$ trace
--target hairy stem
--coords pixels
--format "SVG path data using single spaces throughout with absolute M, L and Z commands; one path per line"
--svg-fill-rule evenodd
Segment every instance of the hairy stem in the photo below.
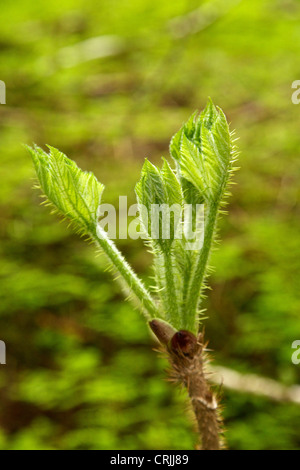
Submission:
M 102 249 L 112 264 L 124 281 L 129 290 L 133 292 L 135 296 L 143 308 L 145 317 L 148 319 L 161 316 L 155 303 L 150 294 L 142 282 L 135 273 L 125 259 L 114 243 L 108 238 L 106 233 L 101 226 L 97 226 L 97 232 L 92 234 L 92 237 Z
M 198 307 L 203 281 L 205 275 L 210 252 L 214 234 L 214 231 L 218 214 L 219 206 L 219 202 L 215 202 L 210 204 L 206 220 L 204 234 L 204 241 L 203 246 L 199 254 L 198 260 L 196 261 L 194 269 L 190 279 L 190 281 L 186 303 L 186 307 L 187 311 L 192 312 L 196 312 Z
M 165 251 L 164 256 L 165 274 L 168 303 L 170 314 L 170 318 L 167 319 L 174 325 L 176 325 L 180 319 L 178 302 L 177 301 L 177 291 L 175 283 L 173 270 L 172 263 L 172 259 L 171 250 L 166 253 Z

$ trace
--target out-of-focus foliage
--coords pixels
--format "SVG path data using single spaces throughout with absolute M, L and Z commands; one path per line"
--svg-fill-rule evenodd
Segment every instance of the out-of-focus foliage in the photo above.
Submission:
M 300 107 L 291 103 L 291 83 L 299 77 L 298 63 L 300 48 L 300 3 L 295 0 L 212 1 L 180 0 L 175 2 L 150 0 L 35 1 L 21 0 L 1 4 L 0 56 L 0 79 L 7 83 L 7 105 L 0 105 L 0 206 L 0 338 L 7 344 L 7 366 L 0 366 L 0 449 L 189 449 L 196 444 L 193 425 L 183 413 L 184 396 L 163 380 L 165 363 L 151 349 L 153 344 L 144 321 L 123 299 L 118 287 L 103 270 L 103 260 L 95 257 L 93 248 L 86 245 L 38 205 L 39 195 L 31 190 L 34 176 L 31 160 L 21 143 L 42 145 L 48 142 L 76 160 L 81 168 L 92 171 L 106 187 L 105 202 L 117 203 L 119 195 L 129 195 L 130 203 L 134 201 L 134 188 L 145 156 L 158 163 L 161 154 L 167 155 L 169 138 L 196 108 L 202 109 L 209 95 L 225 110 L 229 119 L 238 130 L 242 169 L 237 175 L 228 215 L 221 223 L 222 248 L 214 253 L 212 264 L 217 268 L 210 281 L 213 288 L 206 302 L 209 314 L 205 329 L 217 363 L 245 372 L 264 374 L 288 385 L 299 382 L 300 367 L 291 363 L 291 344 L 300 335 L 300 246 L 299 239 Z M 275 404 L 265 399 L 224 391 L 224 406 L 229 447 L 233 449 L 291 449 L 300 447 L 299 426 L 300 406 L 288 404 Z M 120 240 L 119 246 L 140 274 L 148 273 L 150 257 L 139 242 Z M 186 15 L 198 8 L 198 14 Z

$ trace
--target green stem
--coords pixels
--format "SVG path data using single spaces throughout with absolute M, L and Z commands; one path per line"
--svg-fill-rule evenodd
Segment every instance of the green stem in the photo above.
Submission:
M 173 271 L 172 266 L 172 258 L 171 251 L 167 251 L 169 252 L 164 252 L 164 260 L 165 270 L 166 286 L 168 302 L 169 312 L 169 316 L 168 321 L 170 321 L 173 326 L 179 326 L 178 323 L 180 319 L 179 308 L 177 300 L 177 290 L 175 284 Z
M 124 280 L 130 291 L 132 291 L 143 307 L 145 317 L 149 320 L 154 317 L 162 317 L 154 301 L 142 282 L 135 273 L 125 259 L 114 243 L 108 238 L 106 233 L 101 226 L 97 226 L 97 233 L 93 233 L 92 237 L 105 253 L 114 267 Z
M 197 309 L 201 293 L 202 286 L 210 253 L 214 232 L 217 217 L 219 208 L 219 201 L 215 201 L 217 202 L 211 203 L 206 217 L 204 235 L 204 241 L 203 246 L 199 254 L 198 260 L 196 261 L 194 270 L 191 276 L 190 281 L 188 293 L 186 303 L 186 308 L 188 312 L 197 312 Z M 194 325 L 191 325 L 191 329 L 194 330 Z M 189 317 L 192 318 L 192 315 Z

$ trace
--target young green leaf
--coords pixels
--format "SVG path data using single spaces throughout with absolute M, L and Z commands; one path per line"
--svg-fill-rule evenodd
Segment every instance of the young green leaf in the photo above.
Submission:
M 115 245 L 107 236 L 105 232 L 98 223 L 98 208 L 104 187 L 93 174 L 82 171 L 76 164 L 55 148 L 49 147 L 50 151 L 48 154 L 36 146 L 28 149 L 32 157 L 41 187 L 44 193 L 57 210 L 75 223 L 79 230 L 87 234 L 101 247 L 125 288 L 127 294 L 131 295 L 137 302 L 147 319 L 164 316 L 159 312 L 155 303 L 148 291 L 121 254 Z
M 182 282 L 175 264 L 173 245 L 176 241 L 177 231 L 181 228 L 181 224 L 183 197 L 181 186 L 174 172 L 165 159 L 161 171 L 157 168 L 146 159 L 143 167 L 140 181 L 136 184 L 136 193 L 138 202 L 140 209 L 140 215 L 141 221 L 145 228 L 154 256 L 154 267 L 156 284 L 156 288 L 166 320 L 170 322 L 176 328 L 180 326 L 180 298 L 181 294 L 180 283 Z
M 147 160 L 145 160 L 140 180 L 137 184 L 135 189 L 140 210 L 141 221 L 148 236 L 154 243 L 158 243 L 163 250 L 169 250 L 175 237 L 180 221 L 183 197 L 180 184 L 173 171 L 165 159 L 161 171 Z
M 76 164 L 57 149 L 49 146 L 50 153 L 45 152 L 36 146 L 28 149 L 31 154 L 42 190 L 47 197 L 62 214 L 70 219 L 78 225 L 78 227 L 86 233 L 95 233 L 97 224 L 97 210 L 101 201 L 101 197 L 104 187 L 91 172 L 84 172 L 78 168 Z
M 193 330 L 192 324 L 196 325 L 197 312 L 206 274 L 210 251 L 213 240 L 217 219 L 226 195 L 226 188 L 230 179 L 230 175 L 234 171 L 233 164 L 236 159 L 236 152 L 232 136 L 225 116 L 221 109 L 215 107 L 210 99 L 205 109 L 200 115 L 194 114 L 172 139 L 170 145 L 170 153 L 176 163 L 177 172 L 181 183 L 185 202 L 193 205 L 193 214 L 195 214 L 195 204 L 204 203 L 205 208 L 204 240 L 202 249 L 195 252 L 189 252 L 185 257 L 181 255 L 177 256 L 178 264 L 181 268 L 182 275 L 185 279 L 183 297 L 183 302 L 187 313 L 184 323 Z M 184 242 L 176 249 L 177 253 L 185 249 Z M 195 215 L 193 215 L 191 223 L 196 226 Z
M 224 114 L 221 109 L 215 107 L 211 101 L 209 101 L 204 111 L 198 117 L 194 114 L 176 135 L 172 139 L 170 145 L 170 152 L 177 164 L 178 171 L 182 179 L 190 182 L 197 191 L 200 197 L 207 202 L 212 202 L 220 201 L 223 195 L 226 184 L 230 175 L 232 164 L 234 160 L 234 155 L 231 134 Z

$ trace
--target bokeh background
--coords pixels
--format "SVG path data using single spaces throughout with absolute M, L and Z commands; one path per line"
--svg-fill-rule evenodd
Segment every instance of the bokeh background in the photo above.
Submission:
M 185 395 L 165 381 L 165 362 L 152 350 L 155 345 L 142 318 L 123 298 L 118 287 L 104 270 L 104 259 L 95 257 L 94 248 L 81 240 L 42 205 L 38 191 L 32 189 L 34 173 L 30 157 L 21 144 L 50 144 L 59 148 L 86 170 L 92 170 L 105 186 L 104 202 L 117 204 L 119 195 L 128 195 L 130 202 L 134 202 L 134 187 L 145 156 L 157 163 L 162 155 L 167 156 L 169 139 L 194 110 L 204 108 L 208 95 L 224 109 L 239 139 L 241 169 L 236 175 L 228 214 L 220 223 L 222 243 L 211 259 L 215 269 L 205 305 L 209 318 L 205 321 L 206 335 L 214 352 L 215 363 L 245 374 L 259 374 L 290 387 L 300 382 L 300 367 L 291 362 L 292 342 L 300 338 L 300 272 L 299 187 L 300 107 L 291 103 L 291 83 L 300 77 L 300 2 L 295 0 L 208 1 L 190 0 L 100 0 L 19 0 L 1 3 L 0 57 L 0 77 L 7 85 L 7 104 L 0 106 L 0 338 L 7 344 L 7 365 L 0 367 L 0 449 L 193 449 L 197 442 L 193 421 L 186 412 Z M 223 388 L 222 394 L 229 449 L 300 449 L 300 405 Z M 149 278 L 151 258 L 139 241 L 123 240 L 118 245 L 142 277 Z

